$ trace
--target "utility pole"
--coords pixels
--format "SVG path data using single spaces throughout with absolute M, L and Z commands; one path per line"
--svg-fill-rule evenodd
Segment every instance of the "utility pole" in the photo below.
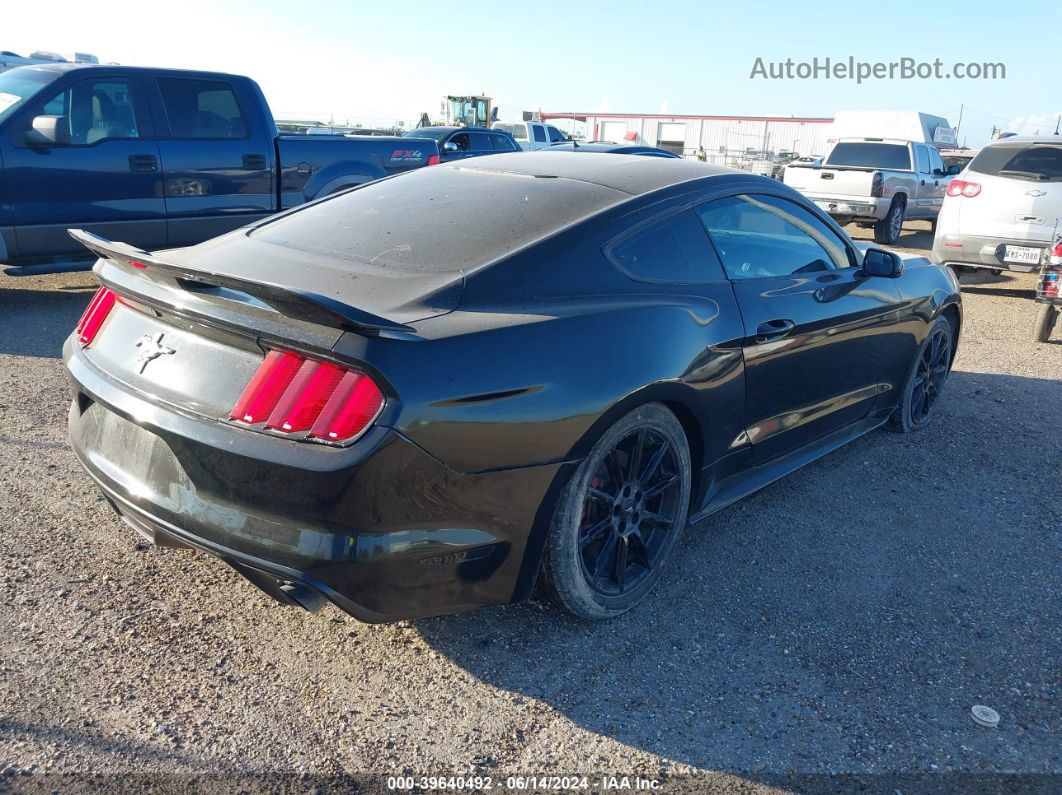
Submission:
M 958 139 L 958 135 L 961 128 L 964 110 L 964 106 L 962 103 L 960 106 L 960 114 L 958 123 L 956 129 L 956 139 Z
M 1061 113 L 1056 121 L 1056 128 L 1054 133 L 1056 136 L 1060 134 L 1060 125 L 1062 125 L 1062 115 Z

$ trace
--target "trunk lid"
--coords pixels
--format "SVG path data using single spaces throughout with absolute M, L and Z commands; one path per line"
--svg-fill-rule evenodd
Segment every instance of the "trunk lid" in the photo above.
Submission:
M 981 190 L 976 197 L 948 197 L 949 201 L 957 202 L 958 234 L 1022 240 L 1046 244 L 1052 242 L 1056 229 L 1061 227 L 1059 219 L 1062 214 L 1062 182 L 1046 183 L 1002 176 L 992 176 L 969 171 L 962 179 L 980 184 Z
M 81 352 L 92 365 L 128 389 L 181 412 L 226 422 L 234 404 L 261 364 L 268 348 L 299 351 L 318 359 L 334 359 L 333 348 L 349 332 L 366 337 L 366 354 L 385 337 L 412 338 L 416 336 L 407 323 L 455 309 L 464 285 L 460 271 L 430 274 L 388 273 L 370 266 L 333 263 L 268 244 L 239 238 L 246 233 L 239 231 L 194 248 L 153 254 L 75 231 L 72 235 L 102 257 L 94 269 L 104 286 L 118 296 L 98 334 Z M 348 363 L 368 372 L 370 368 L 362 361 Z
M 1029 140 L 1007 140 L 985 147 L 974 159 L 960 178 L 980 185 L 980 193 L 973 197 L 949 197 L 949 201 L 957 201 L 959 234 L 1013 239 L 1045 244 L 1053 242 L 1056 230 L 1062 228 L 1062 145 L 1054 140 Z

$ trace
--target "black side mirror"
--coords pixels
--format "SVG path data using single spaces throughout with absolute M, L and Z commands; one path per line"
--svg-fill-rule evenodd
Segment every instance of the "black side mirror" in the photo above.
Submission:
M 901 257 L 893 252 L 877 248 L 870 248 L 865 251 L 862 270 L 864 275 L 891 278 L 899 277 L 903 270 L 903 265 Z
M 948 166 L 946 174 L 952 176 L 960 174 L 962 170 L 961 166 L 957 164 L 952 165 Z

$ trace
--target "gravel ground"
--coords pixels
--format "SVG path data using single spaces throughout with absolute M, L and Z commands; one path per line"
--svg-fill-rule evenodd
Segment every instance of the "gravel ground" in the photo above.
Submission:
M 385 776 L 476 773 L 502 783 L 512 774 L 639 774 L 663 781 L 665 791 L 849 788 L 999 788 L 1058 791 L 1062 766 L 1060 501 L 1062 344 L 1032 344 L 1032 276 L 964 277 L 966 320 L 959 356 L 935 424 L 914 437 L 875 432 L 692 528 L 671 574 L 642 607 L 611 623 L 585 625 L 535 603 L 387 626 L 365 626 L 328 607 L 316 615 L 277 606 L 215 559 L 193 552 L 148 547 L 116 519 L 75 463 L 65 441 L 66 381 L 58 350 L 92 291 L 92 276 L 0 277 L 4 329 L 0 351 L 0 789 L 241 789 L 380 788 Z M 982 728 L 970 718 L 972 704 L 989 704 L 1002 716 L 998 728 Z M 905 235 L 904 246 L 918 251 L 928 244 L 925 230 Z

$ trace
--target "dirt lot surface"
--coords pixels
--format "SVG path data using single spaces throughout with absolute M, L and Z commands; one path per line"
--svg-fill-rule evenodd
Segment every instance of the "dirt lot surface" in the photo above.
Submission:
M 74 461 L 64 438 L 68 393 L 58 350 L 91 294 L 93 278 L 84 273 L 0 279 L 0 603 L 0 789 L 199 789 L 383 787 L 388 775 L 480 774 L 504 786 L 507 775 L 588 774 L 594 790 L 602 773 L 663 779 L 664 790 L 848 788 L 850 773 L 885 792 L 1006 787 L 1057 791 L 1062 770 L 1060 656 L 1062 646 L 1061 343 L 1031 343 L 1033 277 L 964 277 L 965 325 L 958 359 L 933 426 L 911 437 L 877 431 L 692 528 L 670 576 L 642 607 L 611 623 L 585 625 L 535 603 L 387 626 L 365 626 L 329 608 L 315 615 L 275 605 L 223 564 L 203 554 L 146 546 L 114 516 Z M 970 718 L 974 703 L 998 710 L 999 727 L 985 729 Z M 921 251 L 928 243 L 925 231 L 905 234 L 904 247 Z

